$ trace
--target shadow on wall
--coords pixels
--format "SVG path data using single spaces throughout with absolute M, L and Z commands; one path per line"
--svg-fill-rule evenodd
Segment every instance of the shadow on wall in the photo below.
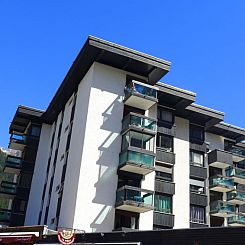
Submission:
M 102 144 L 98 147 L 99 153 L 99 157 L 96 163 L 99 168 L 98 179 L 95 184 L 96 192 L 95 196 L 92 202 L 97 204 L 101 204 L 102 208 L 100 212 L 93 221 L 90 225 L 93 231 L 99 232 L 100 231 L 112 231 L 114 224 L 114 212 L 115 198 L 117 186 L 117 171 L 119 159 L 119 155 L 121 148 L 121 138 L 120 134 L 121 130 L 121 121 L 123 110 L 122 97 L 118 96 L 102 114 L 103 118 L 103 123 L 100 128 L 110 132 L 108 136 L 104 140 Z
M 114 224 L 114 208 L 110 206 L 107 206 L 105 205 L 100 212 L 96 217 L 92 223 L 91 223 L 90 227 L 92 228 L 92 232 L 101 232 L 105 231 L 105 227 L 112 227 L 113 230 Z

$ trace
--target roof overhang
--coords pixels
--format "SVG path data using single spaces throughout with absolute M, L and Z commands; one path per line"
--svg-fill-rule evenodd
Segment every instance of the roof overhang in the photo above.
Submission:
M 208 132 L 220 135 L 227 138 L 231 139 L 237 142 L 239 142 L 245 140 L 245 129 L 232 125 L 222 122 L 208 129 Z
M 189 120 L 191 124 L 192 123 L 197 124 L 201 126 L 205 127 L 206 130 L 224 120 L 224 113 L 219 111 L 214 110 L 206 107 L 195 104 L 190 104 L 186 109 L 182 110 L 177 110 L 176 114 L 179 116 L 180 116 Z
M 12 134 L 13 132 L 24 133 L 25 130 L 30 121 L 36 122 L 39 123 L 41 122 L 41 117 L 44 112 L 44 111 L 20 105 L 17 109 L 13 119 L 10 125 L 9 129 L 9 133 Z
M 160 82 L 159 81 L 156 85 L 156 86 L 159 90 L 158 91 L 158 100 L 160 105 L 162 104 L 173 108 L 176 109 L 182 110 L 194 102 L 195 102 L 196 96 L 196 94 L 192 92 L 174 87 Z
M 93 63 L 97 62 L 132 73 L 145 77 L 147 77 L 150 84 L 154 84 L 162 78 L 170 69 L 171 62 L 166 61 L 119 45 L 91 36 L 90 35 L 72 65 L 56 93 L 49 106 L 44 114 L 44 121 L 51 124 L 55 119 L 79 84 L 82 79 Z

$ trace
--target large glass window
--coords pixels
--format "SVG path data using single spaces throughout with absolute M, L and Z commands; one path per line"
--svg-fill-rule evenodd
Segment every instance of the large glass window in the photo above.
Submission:
M 190 164 L 197 166 L 203 167 L 204 165 L 204 154 L 202 153 L 191 151 L 190 152 Z
M 159 194 L 155 194 L 154 197 L 154 210 L 159 212 L 168 213 L 172 213 L 172 196 Z
M 127 148 L 130 146 L 138 148 L 143 149 L 150 151 L 154 151 L 154 135 L 145 134 L 134 131 L 128 131 L 127 133 L 123 135 L 122 140 L 122 150 L 123 150 Z
M 157 147 L 160 147 L 169 152 L 173 152 L 173 137 L 166 135 L 162 134 L 158 134 L 157 137 Z
M 159 107 L 158 106 L 158 110 L 157 112 L 158 120 L 166 123 L 172 124 L 173 122 L 174 117 L 173 115 L 173 111 L 165 108 Z
M 195 142 L 200 143 L 204 142 L 204 128 L 199 126 L 194 125 L 190 125 L 190 140 Z
M 198 206 L 192 205 L 190 207 L 190 220 L 191 222 L 202 223 L 202 224 L 205 223 L 205 207 Z
M 160 180 L 170 181 L 171 183 L 172 179 L 172 175 L 173 174 L 164 172 L 158 171 L 156 171 L 156 179 L 162 179 Z

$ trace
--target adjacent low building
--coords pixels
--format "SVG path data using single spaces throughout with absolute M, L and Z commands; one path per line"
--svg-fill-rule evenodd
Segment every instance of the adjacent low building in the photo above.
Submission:
M 33 175 L 25 218 L 25 225 L 45 225 L 55 230 L 59 227 L 66 227 L 83 230 L 87 232 L 102 232 L 200 227 L 229 226 L 238 226 L 245 225 L 245 146 L 245 129 L 224 123 L 224 113 L 195 104 L 196 94 L 192 92 L 161 83 L 160 79 L 169 72 L 171 64 L 167 61 L 112 43 L 90 36 L 84 45 L 45 112 L 37 112 L 38 124 L 41 129 L 38 141 L 37 153 L 32 155 L 35 160 Z M 15 117 L 11 125 L 19 124 L 19 120 Z

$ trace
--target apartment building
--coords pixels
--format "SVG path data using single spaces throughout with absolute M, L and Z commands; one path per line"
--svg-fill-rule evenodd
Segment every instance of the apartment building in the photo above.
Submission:
M 25 218 L 25 225 L 47 225 L 52 229 L 67 227 L 84 230 L 88 232 L 110 232 L 116 230 L 129 230 L 136 229 L 143 230 L 219 226 L 236 226 L 245 225 L 245 143 L 245 129 L 224 123 L 224 113 L 195 104 L 196 94 L 192 92 L 161 83 L 160 79 L 170 71 L 170 62 L 141 53 L 131 49 L 90 36 L 84 45 L 45 112 L 40 113 L 39 121 L 41 128 L 35 161 L 35 165 Z
M 35 164 L 36 156 L 41 128 L 41 119 L 42 111 L 23 106 L 19 106 L 15 114 L 9 129 L 10 136 L 9 149 L 5 151 L 7 156 L 4 164 L 3 171 L 8 176 L 7 180 L 2 180 L 0 184 L 0 198 L 3 205 L 0 209 L 0 225 L 6 226 L 19 226 L 24 225 L 25 216 L 28 202 L 32 178 Z

